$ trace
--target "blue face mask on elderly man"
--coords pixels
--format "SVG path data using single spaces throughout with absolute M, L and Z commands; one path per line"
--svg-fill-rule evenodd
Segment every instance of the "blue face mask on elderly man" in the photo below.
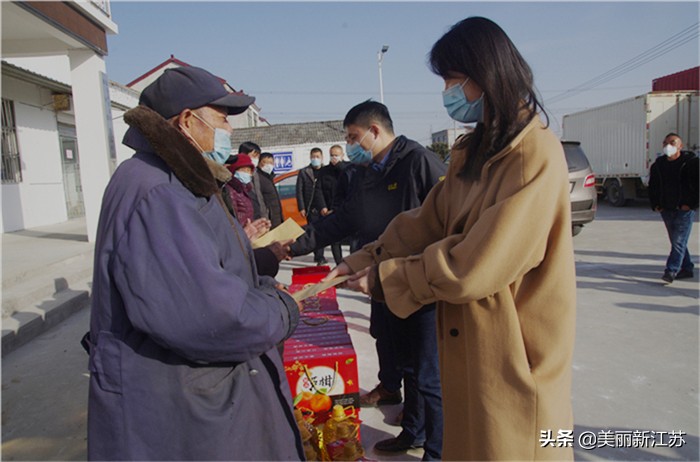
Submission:
M 229 132 L 223 129 L 214 127 L 194 112 L 192 114 L 203 123 L 214 131 L 214 147 L 212 151 L 204 151 L 194 138 L 190 137 L 190 138 L 202 152 L 202 155 L 219 164 L 223 165 L 231 154 L 232 148 L 230 136 Z

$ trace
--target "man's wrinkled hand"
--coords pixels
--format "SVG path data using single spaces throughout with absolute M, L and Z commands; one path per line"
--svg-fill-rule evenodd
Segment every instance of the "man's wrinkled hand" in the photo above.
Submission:
M 278 290 L 285 293 L 291 297 L 293 297 L 286 286 L 280 283 L 279 283 L 274 287 Z M 299 311 L 301 312 L 303 310 L 303 306 L 301 302 L 295 300 L 296 303 Z

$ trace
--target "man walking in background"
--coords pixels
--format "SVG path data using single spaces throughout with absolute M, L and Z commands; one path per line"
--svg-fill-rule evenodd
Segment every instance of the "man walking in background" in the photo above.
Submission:
M 671 251 L 667 259 L 665 270 L 662 276 L 662 280 L 670 284 L 676 279 L 694 278 L 694 266 L 687 247 L 688 240 L 691 232 L 695 211 L 698 207 L 698 193 L 697 189 L 698 167 L 697 156 L 691 152 L 682 151 L 683 143 L 679 135 L 675 133 L 668 133 L 663 142 L 663 155 L 659 156 L 650 169 L 649 194 L 652 210 L 660 212 L 666 227 L 671 244 Z

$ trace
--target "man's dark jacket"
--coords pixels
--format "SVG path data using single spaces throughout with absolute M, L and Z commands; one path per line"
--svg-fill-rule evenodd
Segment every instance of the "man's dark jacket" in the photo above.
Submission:
M 698 156 L 688 151 L 682 151 L 680 156 L 673 161 L 664 155 L 657 158 L 650 168 L 649 191 L 650 206 L 654 211 L 658 207 L 664 210 L 675 210 L 686 204 L 693 209 L 698 208 L 698 198 L 697 191 L 693 191 L 690 184 L 683 184 L 692 181 L 692 173 L 693 163 L 697 167 L 697 161 L 690 161 Z
M 351 163 L 342 161 L 335 164 L 329 164 L 321 168 L 319 175 L 319 181 L 321 185 L 321 189 L 326 206 L 329 210 L 333 210 L 333 204 L 336 203 L 335 198 L 336 185 L 338 181 L 344 173 L 344 169 Z
M 384 169 L 380 172 L 370 166 L 357 168 L 352 177 L 352 183 L 349 189 L 352 193 L 334 213 L 308 226 L 305 235 L 299 238 L 292 246 L 293 255 L 304 255 L 319 247 L 323 247 L 351 235 L 357 232 L 361 245 L 376 240 L 393 218 L 400 213 L 420 206 L 432 187 L 444 178 L 446 167 L 436 154 L 419 144 L 400 135 L 395 141 Z
M 699 183 L 700 171 L 700 158 L 695 156 L 688 160 L 681 174 L 681 183 L 683 202 L 681 205 L 686 205 L 694 210 L 698 209 L 700 202 L 700 187 Z
M 274 173 L 269 174 L 259 169 L 258 170 L 259 185 L 264 202 L 269 212 L 269 218 L 271 221 L 273 228 L 277 226 L 283 222 L 283 217 L 280 199 L 277 189 L 274 184 Z
M 307 215 L 316 215 L 320 213 L 323 208 L 327 208 L 320 186 L 318 179 L 320 169 L 314 173 L 314 168 L 309 165 L 299 170 L 296 186 L 296 192 L 297 206 L 299 211 L 306 211 Z
M 242 228 L 224 209 L 219 188 L 201 155 L 178 130 L 152 110 L 141 106 L 126 112 L 124 119 L 130 126 L 124 142 L 138 152 L 118 167 L 105 190 L 96 239 L 90 331 L 88 422 L 88 459 L 93 460 L 301 460 L 304 455 L 292 410 L 290 392 L 277 345 L 292 334 L 298 321 L 298 309 L 292 297 L 276 289 L 273 278 L 257 276 L 252 250 Z

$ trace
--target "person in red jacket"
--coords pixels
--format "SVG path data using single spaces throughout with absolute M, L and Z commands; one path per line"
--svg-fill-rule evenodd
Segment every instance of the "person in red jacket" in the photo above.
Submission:
M 244 154 L 239 154 L 234 162 L 226 166 L 233 175 L 231 179 L 225 186 L 225 190 L 228 195 L 235 214 L 236 219 L 244 226 L 253 221 L 254 217 L 254 208 L 253 203 L 248 193 L 252 187 L 251 181 L 254 168 L 254 164 L 248 155 Z

